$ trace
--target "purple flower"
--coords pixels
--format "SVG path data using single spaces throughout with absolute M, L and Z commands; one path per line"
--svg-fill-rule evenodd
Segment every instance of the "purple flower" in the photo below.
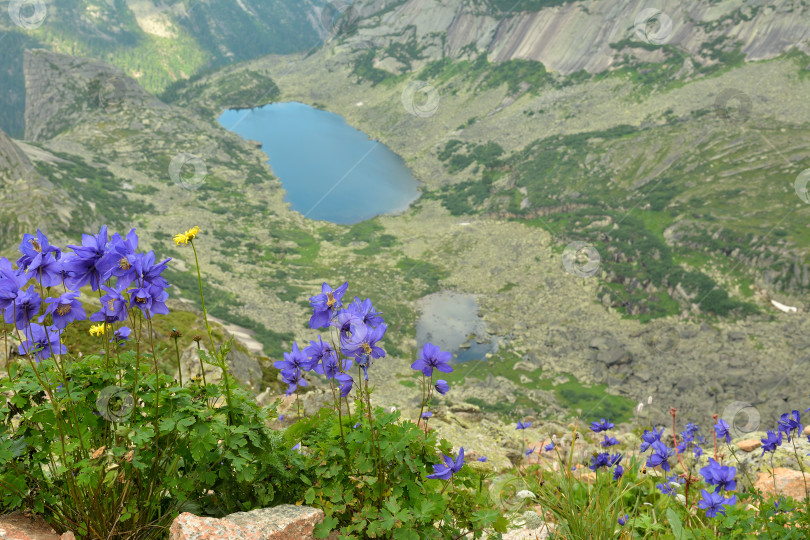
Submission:
M 46 309 L 45 314 L 39 317 L 39 322 L 42 322 L 47 315 L 51 315 L 54 326 L 60 329 L 65 329 L 69 323 L 79 320 L 79 321 L 87 319 L 86 313 L 80 301 L 77 298 L 81 295 L 77 292 L 68 292 L 56 298 L 46 298 L 45 303 L 49 305 Z
M 116 330 L 113 334 L 113 338 L 109 341 L 112 343 L 116 343 L 120 346 L 124 346 L 125 342 L 129 341 L 129 338 L 131 334 L 131 328 L 123 326 Z
M 126 321 L 127 317 L 127 301 L 122 292 L 102 285 L 102 290 L 107 293 L 101 299 L 102 309 L 89 317 L 89 320 L 95 322 L 105 322 L 109 324 Z
M 446 394 L 449 390 L 449 385 L 446 380 L 440 379 L 438 380 L 437 380 L 434 386 L 437 392 L 442 395 Z
M 346 397 L 351 391 L 353 387 L 353 378 L 346 373 L 339 373 L 334 377 L 340 384 L 341 397 Z
M 348 281 L 334 290 L 325 282 L 322 284 L 322 293 L 312 297 L 309 300 L 313 310 L 313 314 L 310 320 L 310 328 L 323 328 L 328 327 L 336 309 L 340 307 L 342 298 L 348 287 Z
M 545 452 L 546 451 L 550 451 L 554 449 L 555 448 L 555 444 L 556 443 L 552 442 L 550 443 L 544 447 Z
M 362 325 L 364 324 L 362 316 L 351 310 L 346 309 L 339 312 L 337 316 L 337 322 L 336 326 L 338 330 L 341 343 L 345 343 L 352 335 L 352 327 L 355 325 Z
M 792 433 L 795 429 L 797 437 L 802 432 L 803 426 L 800 421 L 800 415 L 798 410 L 794 410 L 790 413 L 786 413 L 782 414 L 778 423 L 778 428 L 779 432 L 784 434 L 787 438 L 787 441 L 790 442 Z
M 660 442 L 662 433 L 664 428 L 662 427 L 657 431 L 654 427 L 651 431 L 645 430 L 642 436 L 642 442 L 640 450 L 642 453 L 652 446 L 652 444 L 656 442 Z
M 411 369 L 420 370 L 427 377 L 431 377 L 434 369 L 444 373 L 448 373 L 454 370 L 448 363 L 452 356 L 451 353 L 441 351 L 438 346 L 429 343 L 425 343 L 422 349 L 420 357 L 411 365 Z
M 303 353 L 309 360 L 310 369 L 314 369 L 315 373 L 326 374 L 328 378 L 333 378 L 337 367 L 337 355 L 331 345 L 323 341 L 321 336 L 318 336 L 318 341 L 310 341 L 310 345 L 303 349 Z M 326 365 L 326 369 L 329 373 L 324 371 Z
M 677 483 L 672 483 L 668 482 L 666 483 L 662 483 L 656 484 L 656 487 L 662 494 L 672 496 L 676 495 L 677 491 Z
M 703 454 L 703 450 L 700 446 L 696 446 L 693 450 L 695 459 L 699 459 Z
M 148 252 L 137 256 L 134 260 L 134 265 L 138 274 L 143 281 L 143 284 L 147 284 L 164 289 L 168 287 L 170 283 L 161 275 L 167 269 L 167 264 L 172 258 L 167 258 L 155 264 L 155 255 L 153 251 Z
M 479 457 L 477 461 L 481 462 L 485 462 L 487 461 L 487 457 L 485 456 Z
M 528 456 L 534 453 L 534 447 L 530 447 L 525 453 L 526 456 Z
M 713 458 L 709 458 L 709 465 L 700 469 L 700 473 L 708 484 L 718 486 L 718 491 L 726 490 L 731 491 L 736 488 L 735 473 L 737 468 L 718 464 Z
M 604 439 L 601 443 L 602 448 L 603 447 L 608 447 L 612 446 L 617 445 L 619 444 L 618 440 L 614 437 L 610 437 L 606 434 L 605 433 L 604 438 Z
M 123 290 L 140 277 L 140 273 L 136 263 L 140 257 L 136 252 L 139 240 L 134 228 L 133 227 L 124 239 L 117 233 L 113 235 L 107 247 L 107 252 L 98 266 L 105 268 L 111 276 L 117 277 L 116 285 L 118 289 Z
M 18 270 L 14 270 L 10 262 L 4 258 L 0 258 L 0 310 L 4 310 L 13 304 L 18 294 L 28 280 L 24 273 Z
M 384 321 L 380 314 L 373 308 L 371 300 L 367 298 L 361 302 L 358 296 L 354 300 L 348 309 L 361 318 L 363 323 L 371 327 L 375 327 L 384 322 Z
M 765 452 L 774 452 L 782 443 L 782 432 L 780 431 L 777 433 L 769 429 L 766 433 L 766 438 L 761 439 L 763 450 L 762 457 Z
M 431 418 L 433 415 L 433 413 L 429 411 L 426 411 L 421 414 L 421 418 Z
M 41 306 L 41 299 L 32 284 L 26 291 L 20 290 L 17 294 L 12 305 L 9 305 L 4 312 L 4 319 L 6 323 L 14 323 L 18 329 L 23 329 L 31 322 L 35 319 Z
M 600 468 L 609 466 L 611 461 L 611 456 L 607 453 L 600 453 L 592 457 L 591 464 L 589 467 L 590 469 L 595 471 Z
M 618 523 L 620 526 L 624 526 L 627 522 L 629 519 L 629 515 L 626 514 L 622 517 L 618 518 Z
M 311 370 L 311 362 L 304 353 L 299 348 L 297 342 L 293 342 L 291 353 L 283 353 L 284 360 L 275 361 L 274 366 L 283 372 L 285 371 L 302 370 L 308 371 Z
M 282 381 L 290 385 L 289 386 L 285 394 L 289 395 L 296 391 L 299 386 L 304 387 L 308 386 L 307 381 L 303 377 L 300 369 L 281 370 L 282 377 Z
M 46 236 L 38 229 L 36 236 L 29 234 L 24 234 L 19 249 L 22 255 L 17 261 L 18 267 L 26 271 L 36 270 L 44 257 L 52 253 L 54 260 L 61 258 L 61 250 L 57 247 L 50 245 Z
M 717 437 L 721 439 L 725 439 L 726 443 L 730 443 L 731 439 L 731 436 L 729 431 L 730 427 L 728 423 L 724 419 L 719 419 L 717 423 L 714 427 Z
M 341 350 L 345 355 L 358 357 L 365 355 L 375 358 L 385 357 L 386 352 L 376 344 L 382 339 L 387 329 L 387 324 L 382 324 L 374 328 L 370 328 L 364 324 L 356 324 L 352 326 L 351 336 L 344 344 Z
M 518 421 L 517 424 L 516 429 L 519 430 L 524 430 L 528 428 L 532 425 L 532 421 L 527 422 L 525 423 L 521 421 Z
M 102 226 L 98 235 L 92 235 L 82 234 L 82 246 L 68 245 L 74 251 L 64 256 L 64 268 L 68 273 L 66 284 L 69 289 L 76 290 L 89 284 L 95 292 L 108 277 L 109 268 L 101 262 L 105 256 L 108 239 L 107 225 Z
M 34 354 L 38 362 L 51 356 L 51 354 L 64 354 L 67 352 L 66 347 L 62 344 L 60 339 L 62 331 L 52 326 L 46 328 L 36 323 L 31 323 L 25 330 L 25 334 L 26 341 L 22 344 L 18 346 L 19 355 Z
M 651 447 L 653 451 L 648 459 L 646 466 L 653 467 L 661 466 L 662 470 L 667 471 L 671 470 L 668 461 L 668 459 L 671 454 L 670 450 L 662 441 L 657 441 L 652 443 Z
M 623 466 L 619 464 L 614 468 L 614 472 L 613 477 L 614 481 L 618 481 L 623 475 L 624 471 Z
M 715 517 L 718 513 L 724 516 L 726 515 L 726 511 L 722 506 L 730 506 L 736 504 L 736 496 L 733 496 L 727 499 L 717 492 L 710 492 L 704 489 L 701 491 L 702 497 L 698 504 L 698 507 L 706 510 L 706 516 L 710 518 Z
M 602 432 L 606 431 L 615 427 L 614 424 L 602 418 L 600 422 L 592 422 L 590 428 L 594 432 Z
M 130 306 L 141 310 L 145 318 L 150 319 L 156 314 L 167 315 L 169 311 L 165 303 L 169 296 L 167 292 L 158 286 L 152 285 L 146 285 L 146 286 L 130 291 Z
M 434 472 L 426 477 L 429 479 L 435 479 L 448 480 L 456 473 L 460 471 L 464 464 L 464 450 L 462 446 L 454 460 L 451 456 L 443 456 L 443 463 L 433 465 Z

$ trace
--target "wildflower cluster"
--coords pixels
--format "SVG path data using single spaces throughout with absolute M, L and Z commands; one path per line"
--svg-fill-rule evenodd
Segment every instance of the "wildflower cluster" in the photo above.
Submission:
M 134 311 L 140 312 L 147 320 L 159 314 L 169 314 L 166 305 L 169 284 L 162 275 L 170 258 L 156 263 L 154 251 L 138 252 L 138 237 L 134 228 L 124 237 L 116 233 L 109 237 L 106 225 L 102 227 L 97 235 L 83 235 L 81 245 L 68 245 L 71 251 L 65 252 L 50 243 L 44 233 L 38 230 L 36 235 L 25 234 L 19 248 L 20 254 L 16 270 L 6 258 L 0 258 L 0 305 L 5 323 L 14 325 L 20 340 L 19 355 L 32 355 L 38 362 L 53 355 L 66 355 L 67 350 L 60 337 L 70 323 L 88 319 L 80 299 L 80 288 L 88 286 L 94 291 L 103 292 L 100 310 L 90 315 L 88 320 L 99 323 L 90 330 L 92 335 L 102 335 L 107 332 L 112 342 L 128 340 L 132 329 L 120 324 L 134 321 Z M 51 291 L 61 287 L 63 292 L 58 296 L 50 296 Z
M 618 480 L 624 475 L 624 470 L 620 462 L 623 457 L 621 453 L 612 454 L 607 451 L 602 452 L 595 452 L 592 458 L 589 468 L 595 471 L 603 467 L 607 468 L 614 467 L 613 476 L 614 480 Z M 603 418 L 598 422 L 592 422 L 590 428 L 595 433 L 604 433 L 604 440 L 600 443 L 603 448 L 609 448 L 618 444 L 618 440 L 611 436 L 607 436 L 607 432 L 616 426 Z
M 284 353 L 284 359 L 273 364 L 281 371 L 284 382 L 288 384 L 287 395 L 309 385 L 303 372 L 313 372 L 325 376 L 330 383 L 339 388 L 341 398 L 348 396 L 356 382 L 348 372 L 356 364 L 364 379 L 368 382 L 368 372 L 373 360 L 385 357 L 385 351 L 378 345 L 388 329 L 382 317 L 373 307 L 369 298 L 362 302 L 357 296 L 352 303 L 343 309 L 342 299 L 348 287 L 347 282 L 333 290 L 327 283 L 323 283 L 321 294 L 309 298 L 314 312 L 310 320 L 310 328 L 331 328 L 332 334 L 326 342 L 321 335 L 302 350 L 295 342 L 290 353 Z

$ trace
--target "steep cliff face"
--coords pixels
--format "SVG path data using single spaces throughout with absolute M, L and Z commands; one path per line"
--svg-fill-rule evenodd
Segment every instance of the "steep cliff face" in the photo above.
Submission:
M 25 139 L 39 142 L 50 138 L 96 111 L 113 110 L 127 103 L 131 105 L 147 105 L 160 107 L 161 103 L 118 69 L 99 61 L 68 56 L 37 49 L 24 52 L 24 64 L 27 101 L 25 113 Z
M 591 73 L 601 72 L 621 63 L 626 52 L 643 61 L 660 61 L 660 52 L 643 48 L 610 47 L 627 39 L 651 45 L 668 45 L 687 53 L 703 64 L 710 65 L 718 61 L 718 54 L 733 52 L 737 48 L 750 61 L 772 58 L 795 47 L 807 52 L 810 28 L 806 23 L 810 9 L 805 1 L 756 2 L 737 0 L 726 0 L 717 3 L 695 0 L 685 2 L 666 0 L 655 4 L 661 15 L 653 16 L 644 0 L 593 0 L 569 3 L 532 12 L 502 13 L 484 1 L 408 0 L 399 4 L 360 0 L 360 10 L 368 16 L 352 41 L 370 40 L 383 48 L 394 42 L 406 41 L 413 35 L 424 47 L 425 61 L 445 56 L 456 57 L 471 53 L 487 52 L 491 61 L 522 59 L 541 61 L 549 70 L 569 74 L 583 69 Z

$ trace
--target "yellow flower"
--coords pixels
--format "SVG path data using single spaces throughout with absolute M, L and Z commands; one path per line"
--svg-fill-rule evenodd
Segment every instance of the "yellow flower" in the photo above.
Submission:
M 195 238 L 199 234 L 200 230 L 199 227 L 196 226 L 183 233 L 180 233 L 174 236 L 174 240 L 177 246 L 184 245 Z
M 99 336 L 104 334 L 105 329 L 105 325 L 106 324 L 102 323 L 97 325 L 92 326 L 89 330 L 89 333 L 94 336 Z

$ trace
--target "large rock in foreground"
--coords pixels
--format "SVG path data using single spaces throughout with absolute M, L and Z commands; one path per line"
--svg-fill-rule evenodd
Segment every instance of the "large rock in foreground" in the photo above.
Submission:
M 170 540 L 220 540 L 229 539 L 252 540 L 307 540 L 314 539 L 314 527 L 324 519 L 323 511 L 311 507 L 291 505 L 281 505 L 275 507 L 231 514 L 221 519 L 201 517 L 188 513 L 183 513 L 175 519 L 170 528 Z

